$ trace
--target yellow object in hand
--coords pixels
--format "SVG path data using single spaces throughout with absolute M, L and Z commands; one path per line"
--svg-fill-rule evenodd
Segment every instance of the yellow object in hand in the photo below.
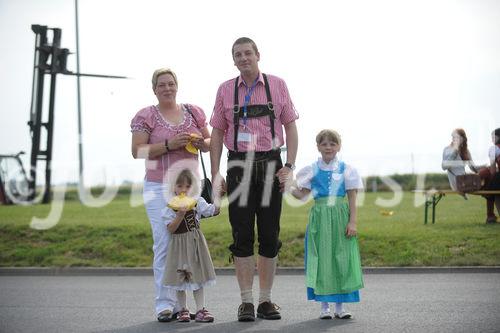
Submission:
M 191 142 L 189 142 L 186 146 L 186 150 L 191 153 L 194 154 L 198 154 L 198 150 L 197 148 L 193 146 Z
M 198 154 L 198 149 L 194 146 L 193 145 L 191 141 L 186 145 L 186 150 L 191 153 L 194 154 Z M 203 138 L 197 134 L 193 133 L 190 134 L 191 140 L 196 139 Z
M 197 202 L 195 199 L 188 196 L 187 197 L 185 193 L 181 193 L 181 194 L 174 197 L 168 202 L 167 206 L 172 209 L 174 210 L 178 210 L 182 208 L 189 210 L 193 209 L 196 206 Z

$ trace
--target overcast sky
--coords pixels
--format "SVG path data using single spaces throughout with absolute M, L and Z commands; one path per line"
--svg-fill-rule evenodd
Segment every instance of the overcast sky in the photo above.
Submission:
M 421 172 L 440 172 L 442 148 L 451 141 L 450 132 L 457 127 L 465 127 L 473 157 L 478 163 L 486 163 L 491 131 L 500 125 L 500 1 L 287 1 L 255 0 L 251 2 L 187 0 L 180 1 L 152 0 L 79 0 L 81 72 L 129 76 L 129 80 L 82 78 L 82 101 L 85 177 L 89 184 L 107 183 L 118 184 L 124 180 L 139 182 L 144 174 L 143 161 L 131 159 L 129 121 L 140 108 L 156 103 L 150 84 L 151 73 L 159 67 L 171 67 L 179 77 L 178 101 L 200 105 L 210 117 L 219 83 L 239 74 L 231 59 L 231 46 L 236 37 L 247 36 L 255 40 L 261 52 L 260 70 L 284 78 L 300 116 L 297 123 L 299 130 L 298 168 L 317 159 L 314 136 L 322 128 L 335 128 L 343 137 L 342 158 L 359 169 L 362 175 Z M 29 156 L 31 145 L 28 126 L 33 68 L 34 35 L 30 24 L 39 24 L 62 29 L 62 46 L 75 52 L 74 0 L 0 0 L 0 127 L 0 155 L 25 150 Z M 54 182 L 76 181 L 78 171 L 76 77 L 59 75 L 57 81 L 53 170 Z M 76 71 L 76 55 L 70 55 L 68 69 Z

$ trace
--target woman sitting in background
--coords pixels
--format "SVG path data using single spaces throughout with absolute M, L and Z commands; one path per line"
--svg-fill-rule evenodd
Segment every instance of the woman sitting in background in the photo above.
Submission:
M 442 168 L 447 171 L 450 187 L 457 192 L 456 180 L 456 176 L 465 174 L 465 167 L 466 165 L 475 173 L 479 172 L 474 164 L 469 150 L 467 144 L 467 137 L 465 132 L 462 128 L 457 128 L 452 133 L 452 142 L 443 149 Z M 467 199 L 467 198 L 464 194 L 464 198 Z

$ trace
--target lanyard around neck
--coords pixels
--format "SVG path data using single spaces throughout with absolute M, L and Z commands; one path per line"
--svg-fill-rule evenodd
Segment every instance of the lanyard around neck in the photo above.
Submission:
M 250 101 L 251 95 L 252 95 L 258 81 L 259 77 L 258 75 L 249 89 L 244 82 L 246 89 L 247 87 L 247 92 L 244 99 L 243 112 L 243 123 L 246 127 L 247 119 L 247 107 Z

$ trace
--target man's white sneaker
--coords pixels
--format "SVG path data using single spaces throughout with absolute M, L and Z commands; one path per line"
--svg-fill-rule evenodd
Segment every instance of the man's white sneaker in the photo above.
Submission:
M 327 310 L 322 310 L 320 314 L 320 319 L 332 319 L 332 316 L 330 311 L 329 309 Z
M 352 317 L 351 313 L 344 311 L 340 312 L 342 313 L 334 313 L 335 318 L 344 319 L 348 319 Z

